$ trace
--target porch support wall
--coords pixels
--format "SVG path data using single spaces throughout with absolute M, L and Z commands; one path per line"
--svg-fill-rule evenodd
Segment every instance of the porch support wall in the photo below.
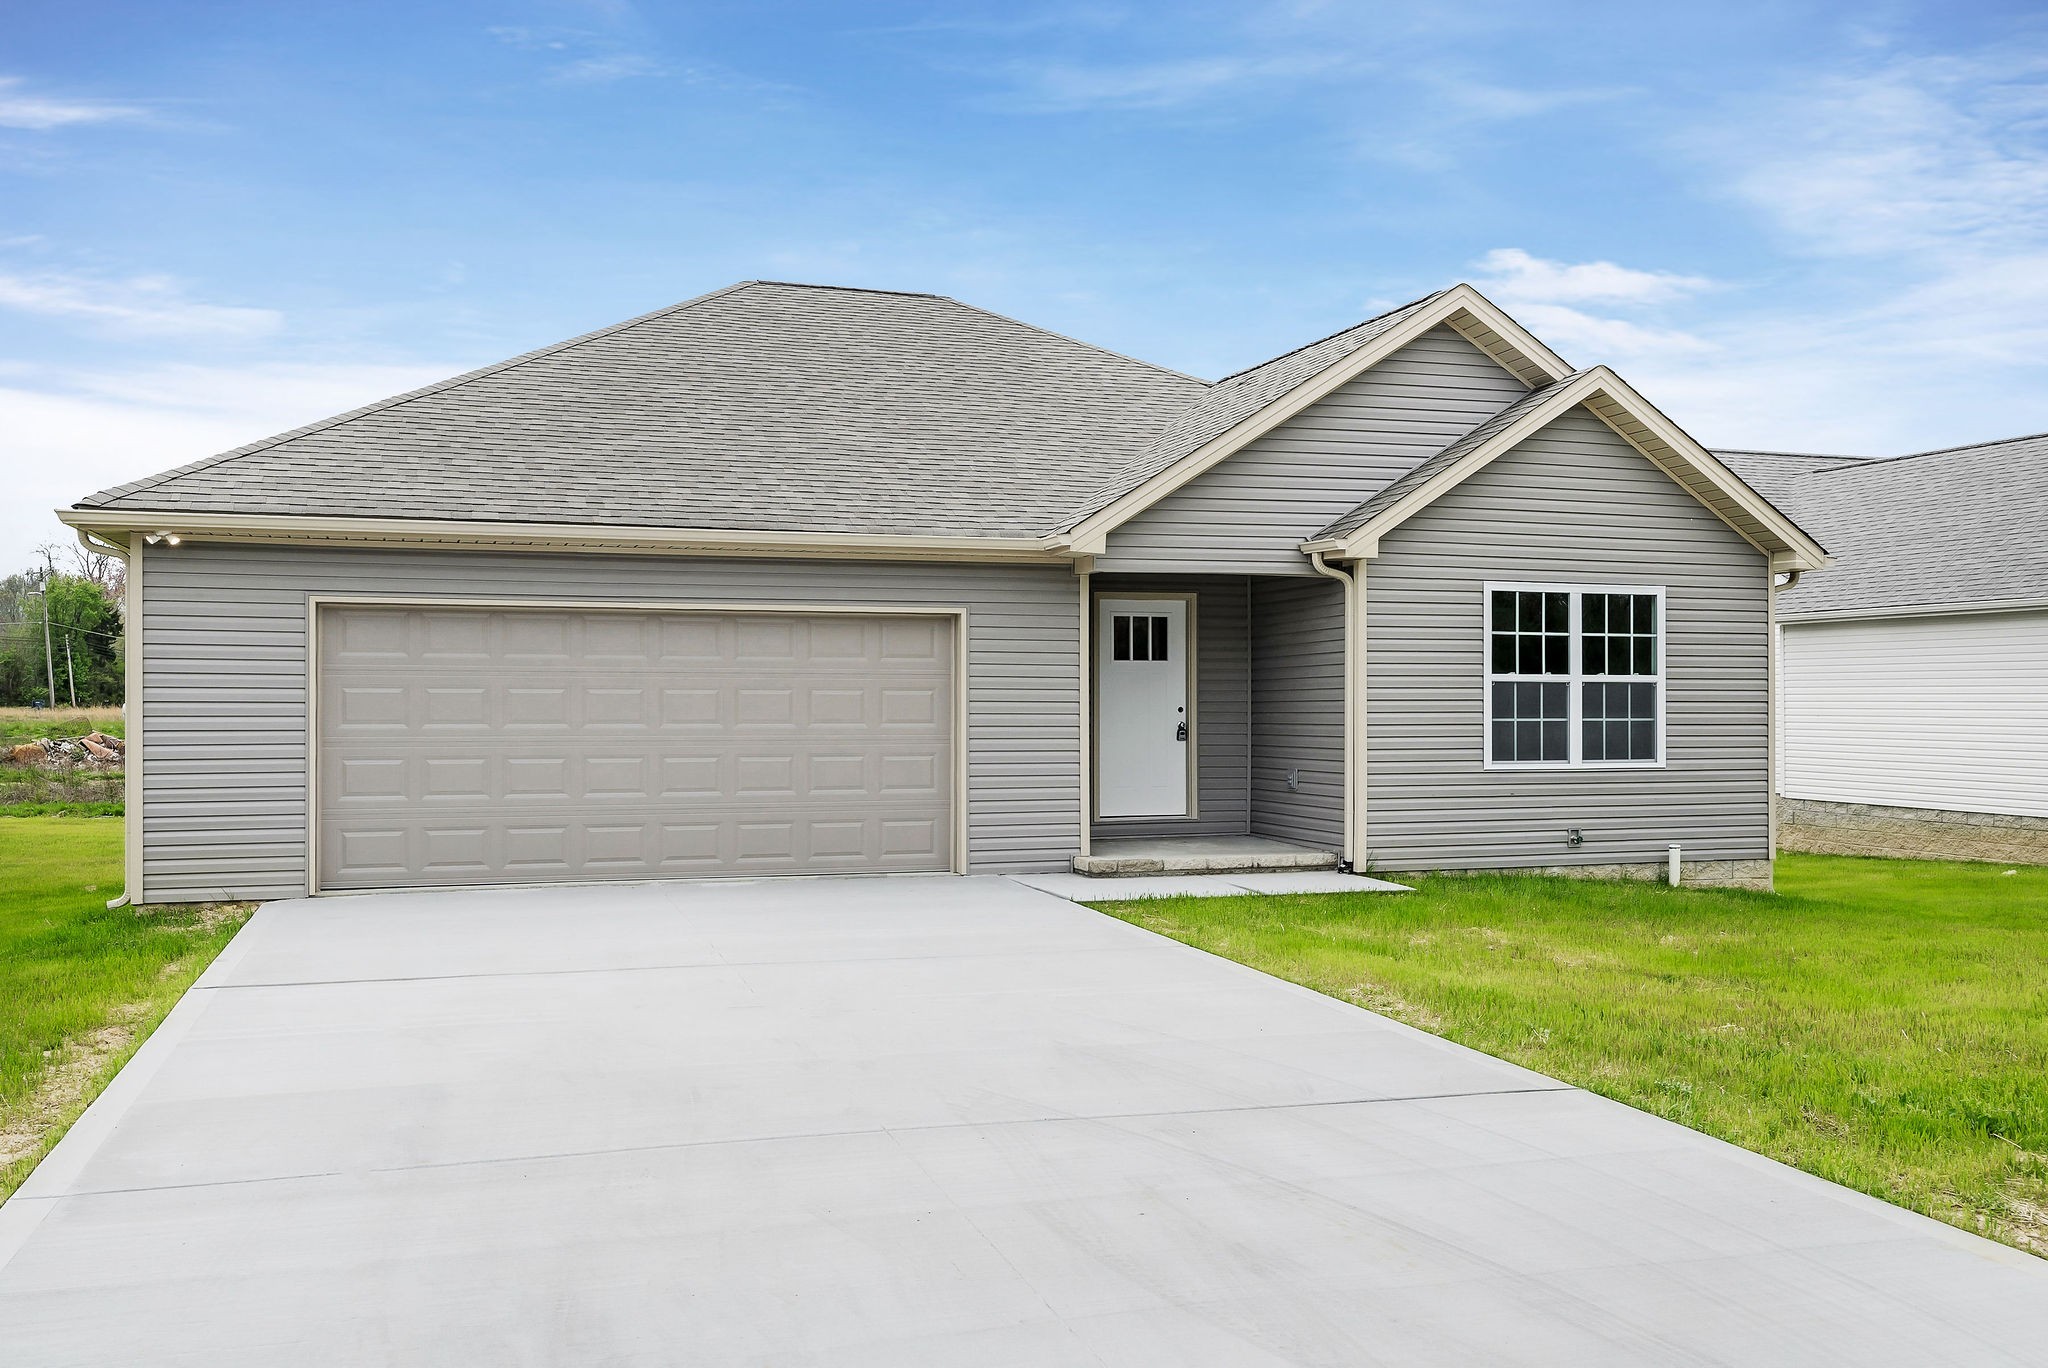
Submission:
M 1094 820 L 1090 830 L 1095 841 L 1123 836 L 1151 837 L 1257 835 L 1341 853 L 1345 837 L 1344 724 L 1345 615 L 1343 586 L 1329 579 L 1272 576 L 1096 575 L 1089 576 L 1090 592 L 1097 598 L 1125 593 L 1195 593 L 1197 815 L 1191 818 Z
M 1194 624 L 1195 682 L 1196 813 L 1193 817 L 1095 820 L 1092 825 L 1093 839 L 1136 836 L 1250 835 L 1249 781 L 1251 718 L 1250 585 L 1244 576 L 1144 576 L 1096 574 L 1089 577 L 1096 598 L 1124 593 L 1190 592 L 1197 595 Z

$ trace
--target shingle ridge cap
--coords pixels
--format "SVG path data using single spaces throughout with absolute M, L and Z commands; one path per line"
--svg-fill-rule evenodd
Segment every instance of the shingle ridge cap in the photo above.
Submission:
M 2048 438 L 2048 432 L 2036 433 L 1914 452 L 1886 458 L 1875 458 L 1874 463 L 1887 464 L 1924 457 L 1950 454 L 1984 448 L 2009 445 Z

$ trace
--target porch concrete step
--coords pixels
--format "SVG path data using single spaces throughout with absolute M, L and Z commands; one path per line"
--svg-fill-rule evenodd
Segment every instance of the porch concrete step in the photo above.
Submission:
M 1157 875 L 1238 873 L 1335 869 L 1339 863 L 1337 853 L 1264 838 L 1262 837 L 1114 838 L 1093 841 L 1091 854 L 1074 857 L 1071 862 L 1074 873 L 1098 877 Z

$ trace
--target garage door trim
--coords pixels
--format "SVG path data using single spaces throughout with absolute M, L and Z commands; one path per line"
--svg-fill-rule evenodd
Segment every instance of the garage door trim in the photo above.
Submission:
M 954 753 L 951 873 L 968 873 L 968 609 L 963 605 L 906 604 L 891 602 L 821 602 L 689 601 L 546 598 L 485 598 L 454 596 L 310 594 L 307 600 L 306 641 L 306 888 L 308 896 L 361 896 L 364 889 L 322 890 L 319 885 L 318 713 L 321 610 L 327 607 L 439 608 L 497 610 L 656 612 L 669 614 L 830 615 L 870 617 L 942 617 L 954 620 L 952 749 Z M 450 891 L 446 885 L 382 888 L 378 892 Z M 522 887 L 529 885 L 461 885 L 465 888 Z M 821 877 L 816 875 L 763 875 L 751 877 Z

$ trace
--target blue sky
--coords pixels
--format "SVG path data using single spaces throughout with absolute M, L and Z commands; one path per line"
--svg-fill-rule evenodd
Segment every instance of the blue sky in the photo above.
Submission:
M 87 492 L 748 277 L 934 290 L 1196 374 L 1221 375 L 1458 278 L 1472 280 L 1577 364 L 1610 363 L 1707 443 L 1885 454 L 2048 429 L 2048 18 L 2031 5 L 1724 3 L 1708 6 L 1488 4 L 636 4 L 618 0 L 333 5 L 5 2 L 0 47 L 0 565 L 65 535 L 45 511 Z

